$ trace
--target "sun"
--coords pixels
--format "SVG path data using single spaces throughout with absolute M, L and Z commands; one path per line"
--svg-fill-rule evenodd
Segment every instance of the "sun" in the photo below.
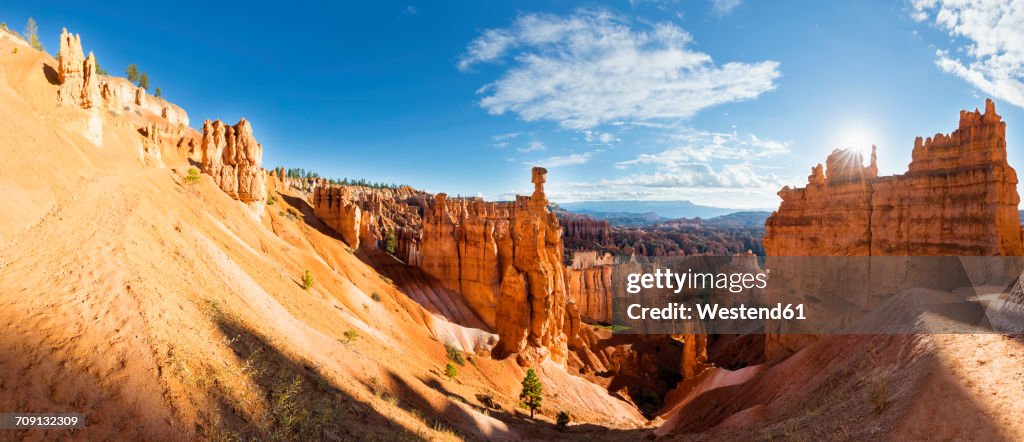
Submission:
M 875 132 L 870 125 L 857 123 L 845 126 L 836 132 L 832 148 L 837 148 L 848 149 L 856 153 L 860 153 L 862 157 L 866 160 L 870 157 L 872 146 L 877 143 L 877 138 Z

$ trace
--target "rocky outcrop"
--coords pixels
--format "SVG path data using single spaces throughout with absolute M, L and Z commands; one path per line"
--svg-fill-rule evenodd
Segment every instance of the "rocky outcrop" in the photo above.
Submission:
M 218 120 L 214 121 L 206 120 L 203 127 L 201 171 L 210 176 L 223 191 L 233 198 L 246 203 L 262 203 L 266 198 L 264 171 L 260 168 L 262 161 L 262 147 L 254 138 L 250 124 L 243 118 L 239 123 L 233 126 L 225 124 Z
M 890 259 L 872 267 L 870 260 L 845 260 L 841 271 L 824 263 L 837 261 L 826 259 L 814 266 L 806 261 L 773 257 L 886 256 L 1019 256 L 1024 252 L 1018 210 L 1017 175 L 1006 159 L 1006 127 L 990 99 L 986 101 L 985 113 L 961 111 L 958 129 L 948 135 L 940 133 L 926 139 L 916 138 L 908 171 L 901 175 L 878 177 L 874 152 L 869 166 L 863 166 L 860 155 L 842 149 L 831 154 L 823 171 L 821 164 L 812 169 L 806 188 L 783 188 L 779 193 L 782 203 L 766 222 L 765 247 L 774 281 L 766 292 L 769 302 L 783 295 L 773 292 L 771 287 L 785 287 L 791 291 L 844 293 L 844 301 L 860 309 L 870 309 L 900 286 L 934 287 L 942 281 L 942 267 L 930 271 L 908 261 Z M 791 335 L 794 329 L 783 329 L 781 335 L 771 334 L 766 339 L 766 353 L 769 358 L 800 348 L 815 337 L 811 335 Z M 841 292 L 830 289 L 830 284 L 844 288 Z
M 607 220 L 596 220 L 588 216 L 569 213 L 565 213 L 558 217 L 564 229 L 564 239 L 565 243 L 582 244 L 592 243 L 601 244 L 606 244 L 610 242 L 611 227 Z
M 180 107 L 160 97 L 148 95 L 144 89 L 140 88 L 125 78 L 108 76 L 99 76 L 99 86 L 100 94 L 109 109 L 113 111 L 120 112 L 136 109 L 148 112 L 165 119 L 172 126 L 188 127 L 190 123 L 187 113 Z
M 514 202 L 498 203 L 485 202 L 477 198 L 449 200 L 445 194 L 438 194 L 425 213 L 420 251 L 422 269 L 452 289 L 462 293 L 468 303 L 487 325 L 494 328 L 500 337 L 496 350 L 500 357 L 518 353 L 521 363 L 549 356 L 555 361 L 565 363 L 567 352 L 566 311 L 568 301 L 565 267 L 562 263 L 562 229 L 553 213 L 548 210 L 543 185 L 546 180 L 546 169 L 534 167 L 532 180 L 536 189 L 530 197 L 518 196 Z
M 350 200 L 349 189 L 342 187 L 331 188 L 319 186 L 314 188 L 313 197 L 314 213 L 319 219 L 341 235 L 342 239 L 352 248 L 358 248 L 362 212 L 358 206 Z
M 865 167 L 859 154 L 839 149 L 829 156 L 823 174 L 820 164 L 813 169 L 807 187 L 781 190 L 782 204 L 766 223 L 765 247 L 768 255 L 781 256 L 927 256 L 990 255 L 1015 256 L 1023 253 L 1018 211 L 1017 176 L 1006 160 L 1005 124 L 995 110 L 993 102 L 988 99 L 985 113 L 961 111 L 959 129 L 948 135 L 937 134 L 933 137 L 916 139 L 908 173 L 878 178 L 874 152 L 870 165 Z
M 327 179 L 315 179 L 311 186 L 308 179 L 284 178 L 282 182 L 299 191 L 311 187 L 310 199 L 317 217 L 342 236 L 343 240 L 351 247 L 369 246 L 387 249 L 389 237 L 393 237 L 394 247 L 393 254 L 408 264 L 419 266 L 419 241 L 422 222 L 421 212 L 426 205 L 426 194 L 406 186 L 394 188 L 373 188 L 350 185 L 330 185 Z M 282 167 L 273 172 L 278 176 L 285 175 Z
M 79 34 L 69 34 L 65 28 L 61 31 L 58 59 L 58 80 L 60 84 L 58 91 L 58 103 L 74 105 L 86 109 L 97 107 L 101 104 L 98 77 L 96 73 L 96 59 L 92 52 L 86 57 L 83 51 Z

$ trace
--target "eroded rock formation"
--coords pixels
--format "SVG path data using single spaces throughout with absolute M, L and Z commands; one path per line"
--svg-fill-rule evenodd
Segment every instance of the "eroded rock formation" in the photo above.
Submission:
M 921 267 L 938 261 L 919 262 L 912 266 L 909 259 L 888 259 L 872 266 L 873 260 L 824 258 L 815 265 L 799 259 L 777 258 L 808 256 L 822 257 L 873 256 L 904 257 L 937 256 L 1019 256 L 1024 253 L 1018 209 L 1017 176 L 1006 160 L 1006 127 L 991 100 L 986 100 L 985 113 L 961 111 L 958 129 L 947 135 L 940 133 L 926 139 L 916 138 L 908 171 L 901 175 L 878 177 L 874 152 L 869 166 L 864 167 L 860 155 L 844 150 L 832 152 L 823 171 L 820 164 L 812 169 L 806 188 L 781 189 L 782 205 L 766 222 L 765 248 L 768 256 L 767 266 L 776 272 L 765 294 L 772 299 L 780 299 L 773 287 L 784 287 L 797 293 L 842 293 L 845 304 L 869 310 L 901 287 L 926 287 L 952 290 L 957 287 L 946 287 L 941 261 L 932 268 Z M 770 358 L 789 353 L 816 339 L 813 335 L 800 335 L 796 325 L 784 325 L 779 334 L 768 334 L 765 354 Z M 987 276 L 975 275 L 978 282 L 999 275 L 1001 270 Z
M 550 356 L 553 360 L 565 363 L 567 350 L 566 307 L 568 301 L 565 267 L 562 261 L 562 229 L 553 213 L 547 209 L 548 202 L 543 189 L 547 170 L 534 167 L 532 180 L 536 189 L 530 197 L 518 196 L 514 202 L 493 203 L 474 198 L 449 200 L 445 194 L 437 194 L 424 216 L 421 249 L 421 267 L 448 287 L 463 294 L 467 302 L 489 326 L 496 330 L 500 338 L 496 351 L 502 356 L 518 353 L 522 364 L 534 357 Z
M 58 78 L 60 85 L 58 92 L 58 103 L 75 105 L 86 109 L 97 107 L 101 104 L 98 77 L 96 73 L 96 60 L 91 50 L 87 58 L 84 54 L 79 35 L 68 33 L 66 28 L 61 31 L 58 59 Z
M 211 176 L 216 184 L 226 193 L 233 198 L 246 203 L 262 203 L 266 198 L 264 171 L 260 167 L 262 160 L 262 147 L 253 136 L 251 125 L 243 118 L 239 123 L 233 126 L 225 124 L 218 120 L 214 121 L 206 120 L 203 127 L 201 172 Z
M 426 194 L 406 186 L 395 188 L 372 188 L 348 185 L 330 185 L 327 180 L 315 179 L 309 196 L 316 216 L 331 228 L 338 232 L 350 247 L 357 248 L 363 245 L 387 247 L 388 238 L 393 236 L 395 243 L 394 255 L 409 264 L 419 266 L 419 238 L 422 221 L 420 212 L 426 205 Z M 285 178 L 281 181 L 299 190 L 308 188 L 309 180 Z M 284 176 L 283 168 L 274 172 L 279 176 Z
M 878 177 L 874 152 L 869 166 L 862 166 L 862 156 L 847 150 L 837 150 L 828 157 L 824 173 L 819 165 L 814 168 L 805 188 L 783 188 L 779 193 L 783 201 L 766 223 L 765 249 L 769 256 L 848 256 L 852 255 L 923 256 L 993 255 L 1014 256 L 1023 253 L 1018 211 L 1017 176 L 1006 160 L 1005 122 L 995 113 L 994 102 L 987 100 L 985 113 L 961 111 L 958 129 L 949 135 L 937 134 L 933 137 L 916 139 L 908 172 L 902 175 Z
M 571 244 L 581 248 L 587 244 L 597 244 L 604 245 L 610 243 L 611 239 L 611 228 L 608 220 L 596 220 L 588 216 L 570 213 L 565 213 L 558 218 L 564 229 L 564 240 L 567 244 L 567 248 Z

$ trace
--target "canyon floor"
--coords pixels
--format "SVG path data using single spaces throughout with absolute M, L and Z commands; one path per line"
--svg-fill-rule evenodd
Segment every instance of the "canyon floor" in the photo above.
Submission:
M 0 194 L 5 198 L 0 217 L 0 411 L 82 412 L 89 424 L 81 430 L 0 430 L 0 439 L 160 440 L 249 438 L 323 440 L 530 440 L 743 439 L 1024 439 L 1024 363 L 1024 337 L 994 335 L 827 336 L 785 359 L 731 371 L 714 367 L 678 385 L 656 416 L 646 417 L 629 402 L 549 361 L 536 366 L 544 387 L 544 403 L 535 419 L 517 405 L 524 369 L 512 358 L 498 360 L 472 349 L 497 337 L 467 315 L 460 296 L 385 254 L 349 248 L 317 218 L 303 196 L 271 182 L 275 203 L 257 211 L 227 196 L 205 174 L 195 186 L 184 179 L 192 162 L 172 146 L 160 146 L 159 154 L 147 150 L 137 128 L 159 119 L 146 113 L 97 113 L 55 104 L 54 58 L 29 48 L 12 53 L 10 43 L 0 39 Z M 453 380 L 442 374 L 449 359 L 446 344 L 462 349 L 466 360 Z M 82 133 L 96 116 L 102 120 L 102 142 L 98 145 Z M 573 415 L 573 423 L 563 432 L 553 422 L 561 409 Z M 300 280 L 307 269 L 315 279 L 308 291 Z

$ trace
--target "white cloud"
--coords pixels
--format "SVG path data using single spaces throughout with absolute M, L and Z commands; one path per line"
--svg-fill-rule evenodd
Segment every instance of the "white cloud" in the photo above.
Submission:
M 612 133 L 586 130 L 584 133 L 584 138 L 587 143 L 605 145 L 609 145 L 621 141 L 621 139 Z
M 533 162 L 529 163 L 531 165 L 535 165 L 550 168 L 555 168 L 574 165 L 580 165 L 588 163 L 592 156 L 593 152 L 586 152 L 584 153 L 576 153 L 559 156 L 554 156 Z
M 789 142 L 763 139 L 752 134 L 740 135 L 736 132 L 727 133 L 706 131 L 684 128 L 673 134 L 664 143 L 675 146 L 654 154 L 642 154 L 633 159 L 616 163 L 616 167 L 623 168 L 631 165 L 650 164 L 668 166 L 690 162 L 709 162 L 715 160 L 740 160 L 744 161 L 768 158 L 789 153 Z
M 532 141 L 525 147 L 517 149 L 520 152 L 524 153 L 547 150 L 546 146 L 543 142 L 534 140 L 536 141 Z
M 952 55 L 949 49 L 936 50 L 936 65 L 945 72 L 953 74 L 967 81 L 982 92 L 1024 108 L 1024 9 L 1019 0 L 913 0 L 911 18 L 920 22 L 931 20 L 935 27 L 948 33 L 953 44 L 962 44 L 953 51 L 966 56 Z
M 511 62 L 497 80 L 478 89 L 482 98 L 479 104 L 491 114 L 513 113 L 527 121 L 553 121 L 566 128 L 581 130 L 590 129 L 600 124 L 689 118 L 703 109 L 720 104 L 752 99 L 775 88 L 775 81 L 780 76 L 779 63 L 774 61 L 750 63 L 733 62 L 717 65 L 709 55 L 690 48 L 691 34 L 671 23 L 637 26 L 622 18 L 603 10 L 581 10 L 571 15 L 527 14 L 519 16 L 509 28 L 487 30 L 470 43 L 457 64 L 463 72 L 480 63 Z
M 402 9 L 402 13 L 405 15 L 415 15 L 419 12 L 416 6 L 413 5 L 409 5 Z
M 773 174 L 762 175 L 756 172 L 752 166 L 746 163 L 725 165 L 716 171 L 710 164 L 702 163 L 691 164 L 673 164 L 658 172 L 635 174 L 613 179 L 604 179 L 589 183 L 574 183 L 571 187 L 582 188 L 642 188 L 646 187 L 661 188 L 753 188 L 758 189 L 781 188 L 784 182 Z
M 719 17 L 727 15 L 731 12 L 742 3 L 742 0 L 712 0 L 712 12 Z
M 520 132 L 510 132 L 508 133 L 499 134 L 492 136 L 492 139 L 496 141 L 502 141 L 516 138 L 523 134 Z

